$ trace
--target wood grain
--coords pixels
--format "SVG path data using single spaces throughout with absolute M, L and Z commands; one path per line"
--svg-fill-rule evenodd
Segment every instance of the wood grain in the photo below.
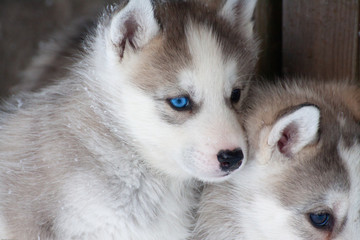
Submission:
M 297 75 L 327 78 L 341 78 L 358 79 L 357 73 L 359 66 L 359 0 L 315 0 L 311 1 L 305 0 L 283 0 L 283 30 L 282 34 L 283 40 L 282 56 L 283 62 L 283 71 L 285 75 Z
M 360 0 L 359 0 L 358 7 L 358 46 L 357 44 L 358 52 L 357 61 L 358 65 L 357 68 L 357 72 L 356 77 L 359 82 L 360 82 Z
M 255 15 L 255 26 L 256 32 L 260 41 L 260 53 L 258 65 L 258 72 L 260 75 L 269 79 L 273 79 L 276 77 L 281 76 L 282 69 L 281 60 L 282 60 L 281 53 L 282 44 L 281 37 L 282 36 L 281 32 L 282 0 L 259 0 L 256 8 Z

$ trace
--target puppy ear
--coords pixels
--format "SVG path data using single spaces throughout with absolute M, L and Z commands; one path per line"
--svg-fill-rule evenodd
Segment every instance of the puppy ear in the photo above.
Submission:
M 257 2 L 257 0 L 226 0 L 219 12 L 219 15 L 228 21 L 236 27 L 242 32 L 245 32 L 246 36 L 250 38 L 253 36 L 253 23 L 252 19 Z
M 270 132 L 267 143 L 272 149 L 276 148 L 279 152 L 287 157 L 291 157 L 293 155 L 297 153 L 309 144 L 313 142 L 317 139 L 319 127 L 320 117 L 320 111 L 316 106 L 308 105 L 307 106 L 303 106 L 295 111 L 282 117 L 275 123 Z
M 156 20 L 154 16 L 154 12 L 153 7 L 150 0 L 129 0 L 126 6 L 122 9 L 112 18 L 110 28 L 110 39 L 113 46 L 116 50 L 120 58 L 123 58 L 125 51 L 130 48 L 134 50 L 141 48 L 145 45 L 158 33 L 159 27 Z

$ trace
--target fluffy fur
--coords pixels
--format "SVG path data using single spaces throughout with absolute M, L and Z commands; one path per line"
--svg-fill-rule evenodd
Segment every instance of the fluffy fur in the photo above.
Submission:
M 238 124 L 239 108 L 247 91 L 256 60 L 257 47 L 250 30 L 242 23 L 251 19 L 245 13 L 253 11 L 254 5 L 243 0 L 233 1 L 231 7 L 224 8 L 226 2 L 207 7 L 195 1 L 180 1 L 154 4 L 147 0 L 131 0 L 108 8 L 100 19 L 97 25 L 85 39 L 78 58 L 64 63 L 55 56 L 41 56 L 37 59 L 49 59 L 49 63 L 39 60 L 38 69 L 27 73 L 41 79 L 35 93 L 19 94 L 3 105 L 0 117 L 0 238 L 21 239 L 187 239 L 193 220 L 192 211 L 196 206 L 198 181 L 221 181 L 227 179 L 232 170 L 223 170 L 218 160 L 219 151 L 241 149 L 245 157 L 241 162 L 246 163 L 247 147 L 243 128 Z M 168 99 L 187 96 L 191 105 L 185 110 L 179 111 L 171 107 Z M 77 49 L 71 45 L 65 44 L 57 46 L 50 54 L 57 55 Z M 238 101 L 231 100 L 234 88 L 243 92 Z M 47 75 L 46 66 L 54 67 L 56 74 Z M 47 76 L 61 76 L 48 84 Z M 225 17 L 233 15 L 233 23 Z M 32 80 L 31 86 L 37 86 L 36 80 Z M 69 49 L 59 50 L 68 45 Z
M 274 84 L 260 84 L 252 90 L 248 100 L 246 127 L 249 137 L 250 154 L 247 165 L 229 181 L 220 185 L 215 184 L 206 186 L 201 199 L 194 239 L 209 240 L 225 240 L 282 239 L 303 240 L 307 239 L 318 240 L 332 239 L 337 240 L 348 240 L 357 239 L 360 235 L 360 163 L 359 159 L 360 149 L 360 89 L 357 85 L 346 82 L 325 82 L 299 79 L 287 80 Z M 322 228 L 313 224 L 310 217 L 313 214 L 329 214 L 329 221 Z

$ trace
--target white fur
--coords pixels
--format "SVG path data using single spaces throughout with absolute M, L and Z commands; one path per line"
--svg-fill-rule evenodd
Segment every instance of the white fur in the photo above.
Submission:
M 357 239 L 360 235 L 360 180 L 359 176 L 360 170 L 360 146 L 357 141 L 353 146 L 349 148 L 345 146 L 343 141 L 341 141 L 338 148 L 338 152 L 346 165 L 346 168 L 349 174 L 351 185 L 350 195 L 343 199 L 338 200 L 337 210 L 340 216 L 347 216 L 347 223 L 343 232 L 338 236 L 333 239 L 335 240 L 340 240 L 344 239 L 348 240 L 353 239 Z
M 289 225 L 289 220 L 292 216 L 292 212 L 283 208 L 279 202 L 275 199 L 266 195 L 261 194 L 253 199 L 253 203 L 245 207 L 248 209 L 252 209 L 252 211 L 241 213 L 244 225 L 243 228 L 247 230 L 245 230 L 243 236 L 239 236 L 239 239 L 247 239 L 266 240 L 270 239 L 285 240 L 291 239 L 292 240 L 300 240 L 292 231 L 292 226 Z
M 164 239 L 185 239 L 187 234 L 182 225 L 188 221 L 184 215 L 183 206 L 194 204 L 187 201 L 186 197 L 180 200 L 178 196 L 179 186 L 172 184 L 172 189 L 167 192 L 167 196 L 162 199 L 162 197 L 153 195 L 151 201 L 162 201 L 162 208 L 165 212 L 157 212 L 161 216 L 154 215 L 152 219 L 149 219 L 146 211 L 153 211 L 150 209 L 144 211 L 136 209 L 141 207 L 140 202 L 136 200 L 127 199 L 126 193 L 122 193 L 122 197 L 110 207 L 105 206 L 102 202 L 108 202 L 112 197 L 108 191 L 102 190 L 105 186 L 98 185 L 96 182 L 87 176 L 80 175 L 75 178 L 69 179 L 63 189 L 64 194 L 68 197 L 62 201 L 62 210 L 57 219 L 60 224 L 63 235 L 59 235 L 59 239 L 70 239 L 76 236 L 85 239 L 147 239 L 151 240 Z M 132 214 L 138 214 L 136 223 L 130 220 L 124 222 L 124 219 L 132 219 Z M 125 210 L 118 211 L 123 204 L 127 204 Z M 95 196 L 90 199 L 85 196 Z M 84 188 L 80 188 L 76 186 L 84 186 Z M 83 207 L 86 202 L 86 208 Z
M 227 0 L 219 13 L 220 17 L 221 16 L 231 23 L 233 23 L 235 27 L 239 21 L 244 22 L 241 26 L 245 32 L 247 37 L 251 38 L 253 35 L 253 24 L 251 20 L 252 17 L 257 3 L 257 0 Z M 240 12 L 235 11 L 237 10 L 236 6 L 241 4 L 241 8 Z
M 273 166 L 265 165 L 260 165 L 256 162 L 249 162 L 242 171 L 235 173 L 229 181 L 224 184 L 217 184 L 214 189 L 212 185 L 205 189 L 206 201 L 201 202 L 200 209 L 200 218 L 195 232 L 199 231 L 194 239 L 199 240 L 255 240 L 263 240 L 272 239 L 285 240 L 289 239 L 296 240 L 300 240 L 292 230 L 289 220 L 293 216 L 293 212 L 284 208 L 278 200 L 271 194 L 271 177 L 275 176 L 278 169 Z M 206 234 L 202 235 L 204 229 Z M 269 171 L 270 167 L 275 168 Z
M 319 109 L 313 106 L 305 106 L 286 116 L 282 118 L 273 126 L 268 138 L 267 142 L 272 148 L 276 147 L 277 143 L 280 139 L 283 132 L 286 128 L 293 124 L 293 128 L 296 128 L 296 139 L 291 144 L 291 148 L 290 153 L 295 154 L 301 150 L 305 146 L 312 142 L 316 138 L 319 127 L 320 115 Z
M 234 174 L 227 182 L 220 184 L 209 184 L 205 186 L 199 208 L 197 222 L 194 232 L 195 240 L 217 240 L 221 239 L 232 240 L 288 240 L 323 239 L 346 240 L 358 239 L 360 235 L 360 147 L 358 140 L 360 131 L 357 120 L 349 113 L 345 114 L 346 105 L 330 105 L 328 101 L 324 100 L 327 93 L 322 95 L 313 95 L 314 102 L 318 102 L 318 98 L 324 101 L 322 105 L 297 107 L 300 103 L 307 102 L 313 92 L 298 88 L 298 86 L 289 84 L 287 88 L 282 89 L 278 84 L 272 88 L 261 88 L 263 94 L 267 93 L 270 97 L 254 96 L 256 100 L 261 99 L 253 110 L 256 114 L 260 111 L 258 122 L 248 122 L 247 128 L 250 138 L 250 157 L 246 165 L 241 171 Z M 290 156 L 283 152 L 274 150 L 285 129 L 290 126 L 296 128 L 297 135 Z M 311 214 L 326 213 L 331 215 L 332 224 L 326 228 L 322 228 L 311 222 Z M 292 106 L 295 110 L 276 119 L 279 114 Z M 331 92 L 330 98 L 345 93 L 340 91 L 334 94 L 336 90 Z M 338 110 L 343 111 L 342 119 L 336 119 Z M 276 104 L 281 101 L 288 101 L 278 109 Z M 292 90 L 296 90 L 298 95 L 292 96 Z M 297 101 L 291 102 L 291 96 Z M 311 85 L 315 90 L 317 85 Z M 300 98 L 305 93 L 306 97 Z
M 0 155 L 0 211 L 4 220 L 0 226 L 0 230 L 7 229 L 9 234 L 0 238 L 33 239 L 129 239 L 134 240 L 185 239 L 189 237 L 194 219 L 192 210 L 197 206 L 198 180 L 212 182 L 225 180 L 231 172 L 221 171 L 217 155 L 220 150 L 243 149 L 246 163 L 247 151 L 246 138 L 237 118 L 239 114 L 224 101 L 229 98 L 238 74 L 236 65 L 237 59 L 226 59 L 211 28 L 189 24 L 186 28 L 186 43 L 190 50 L 192 64 L 181 71 L 177 77 L 179 88 L 183 88 L 201 106 L 199 111 L 181 124 L 172 124 L 161 118 L 156 101 L 153 96 L 135 83 L 135 77 L 146 60 L 146 48 L 156 36 L 159 30 L 150 1 L 131 0 L 122 10 L 116 9 L 101 20 L 94 36 L 87 43 L 90 47 L 65 79 L 60 79 L 57 83 L 31 95 L 24 96 L 24 105 L 1 114 Z M 133 37 L 133 47 L 126 39 L 125 49 L 121 49 L 127 29 L 123 27 L 129 19 L 139 26 Z M 160 103 L 173 111 L 165 100 Z
M 239 75 L 235 66 L 234 61 L 230 60 L 226 61 L 219 45 L 210 29 L 196 27 L 190 23 L 187 30 L 188 42 L 193 61 L 193 65 L 191 69 L 187 69 L 180 73 L 180 82 L 190 90 L 192 90 L 196 100 L 202 104 L 202 113 L 198 120 L 200 123 L 192 126 L 185 126 L 187 132 L 198 132 L 193 136 L 194 142 L 188 144 L 189 146 L 200 146 L 198 153 L 193 153 L 211 160 L 206 165 L 216 169 L 217 161 L 217 153 L 212 149 L 230 149 L 241 148 L 246 156 L 246 143 L 244 138 L 238 136 L 244 136 L 243 130 L 239 124 L 237 118 L 232 109 L 225 107 L 225 100 L 224 95 L 230 97 L 232 89 L 236 87 L 234 78 Z M 204 165 L 201 158 L 192 163 L 195 165 Z M 203 175 L 202 171 L 195 173 Z M 247 160 L 244 158 L 243 166 Z M 213 86 L 211 89 L 207 86 Z M 206 171 L 214 171 L 210 169 Z
M 108 46 L 105 50 L 107 54 L 106 61 L 110 64 L 114 64 L 118 63 L 119 55 L 119 50 L 124 52 L 120 54 L 128 55 L 128 53 L 133 51 L 129 45 L 129 41 L 125 39 L 125 49 L 119 49 L 120 45 L 126 36 L 127 29 L 125 23 L 129 21 L 138 26 L 132 40 L 136 48 L 141 48 L 145 45 L 158 33 L 159 27 L 154 17 L 154 13 L 151 1 L 147 0 L 131 0 L 119 13 L 115 15 L 111 22 L 111 25 L 108 31 L 108 36 L 105 37 L 105 41 Z M 102 40 L 99 44 L 102 45 L 100 49 L 103 47 L 104 43 Z M 106 59 L 99 59 L 100 61 L 104 61 Z M 101 51 L 99 55 L 102 55 Z
M 130 20 L 135 21 L 140 27 L 136 33 L 134 37 L 135 43 L 137 47 L 141 48 L 147 43 L 158 33 L 159 27 L 154 17 L 153 8 L 151 2 L 148 0 L 130 0 L 126 7 L 119 12 L 112 21 L 110 29 L 110 38 L 113 44 L 119 44 L 123 40 L 125 31 L 124 26 L 126 21 Z
M 219 169 L 217 157 L 218 152 L 223 149 L 230 149 L 241 148 L 246 157 L 246 143 L 244 139 L 244 131 L 238 123 L 237 117 L 234 111 L 225 106 L 224 94 L 230 95 L 235 83 L 234 77 L 238 75 L 233 61 L 224 62 L 225 57 L 211 30 L 203 27 L 198 28 L 190 24 L 187 29 L 188 44 L 193 61 L 193 66 L 189 69 L 185 69 L 179 73 L 179 84 L 188 92 L 192 93 L 193 101 L 202 102 L 202 109 L 196 120 L 190 121 L 182 126 L 176 126 L 165 124 L 157 113 L 154 101 L 131 83 L 127 79 L 132 77 L 132 71 L 136 71 L 139 55 L 128 56 L 127 61 L 124 65 L 111 66 L 103 86 L 112 97 L 113 104 L 109 104 L 120 121 L 125 123 L 139 146 L 142 155 L 146 157 L 155 169 L 159 169 L 167 174 L 184 179 L 192 177 L 207 181 L 217 181 L 226 179 L 228 174 L 223 172 Z M 120 109 L 115 102 L 122 102 L 127 101 Z M 184 151 L 188 153 L 184 159 Z M 142 119 L 147 119 L 146 123 Z M 247 161 L 244 159 L 243 164 Z
M 7 232 L 6 221 L 5 222 L 3 218 L 0 214 L 0 238 L 7 239 L 9 239 L 10 234 Z M 8 194 L 11 194 L 11 190 L 8 190 Z

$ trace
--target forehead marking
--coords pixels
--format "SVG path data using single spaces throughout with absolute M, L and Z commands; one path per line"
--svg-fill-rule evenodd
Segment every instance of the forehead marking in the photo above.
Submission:
M 350 147 L 346 147 L 346 143 L 341 139 L 338 149 L 339 154 L 346 167 L 349 174 L 350 184 L 351 189 L 350 192 L 350 209 L 349 214 L 353 214 L 356 216 L 350 217 L 350 219 L 359 223 L 360 215 L 360 145 L 357 141 Z M 355 206 L 358 209 L 354 209 Z
M 350 147 L 346 147 L 345 141 L 341 140 L 338 149 L 339 154 L 346 166 L 349 173 L 351 179 L 351 183 L 352 187 L 357 187 L 359 192 L 360 186 L 360 146 L 358 142 L 356 142 Z M 359 197 L 360 199 L 360 194 Z
M 192 60 L 192 68 L 183 72 L 180 76 L 183 85 L 196 84 L 195 89 L 202 89 L 213 92 L 211 94 L 221 95 L 222 97 L 225 94 L 229 95 L 233 86 L 237 80 L 237 63 L 235 59 L 232 59 L 226 56 L 220 43 L 213 32 L 208 26 L 197 24 L 190 22 L 190 23 L 186 30 L 186 33 L 189 50 Z

